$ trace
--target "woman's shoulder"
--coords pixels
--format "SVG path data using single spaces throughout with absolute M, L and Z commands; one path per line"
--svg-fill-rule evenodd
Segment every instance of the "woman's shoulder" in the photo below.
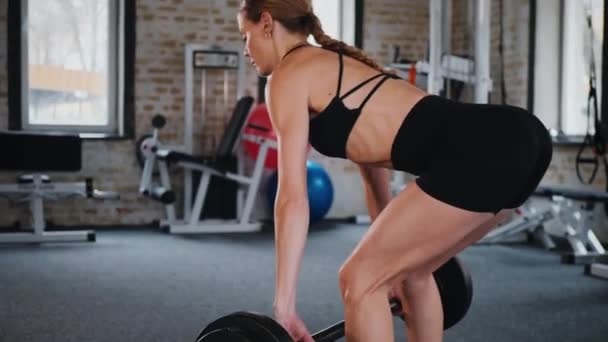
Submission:
M 302 74 L 306 74 L 310 76 L 315 76 L 314 71 L 319 71 L 324 67 L 333 62 L 337 67 L 337 53 L 317 46 L 310 45 L 298 49 L 289 54 L 279 65 L 274 73 Z
M 289 83 L 300 87 L 320 78 L 335 65 L 336 69 L 338 65 L 337 53 L 329 50 L 311 45 L 299 49 L 293 52 L 277 66 L 268 80 L 270 85 L 271 82 L 282 88 L 285 83 Z

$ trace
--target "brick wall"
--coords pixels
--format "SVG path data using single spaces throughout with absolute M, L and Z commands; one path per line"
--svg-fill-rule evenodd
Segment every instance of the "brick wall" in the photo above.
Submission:
M 235 16 L 239 0 L 138 0 L 136 64 L 136 136 L 150 132 L 150 119 L 156 112 L 167 115 L 169 122 L 161 136 L 166 143 L 181 143 L 183 139 L 183 111 L 184 77 L 183 48 L 186 43 L 225 43 L 239 40 Z M 163 217 L 162 206 L 138 195 L 137 190 L 140 170 L 135 161 L 134 141 L 85 141 L 83 154 L 84 166 L 81 172 L 74 174 L 50 174 L 56 180 L 81 180 L 85 177 L 94 177 L 98 188 L 119 191 L 121 200 L 101 202 L 93 200 L 71 199 L 48 203 L 46 210 L 49 218 L 59 224 L 143 224 Z M 403 59 L 419 60 L 426 56 L 428 33 L 428 0 L 366 0 L 364 43 L 366 51 L 385 65 L 392 60 L 393 46 L 399 45 Z M 505 54 L 508 103 L 524 106 L 526 102 L 528 9 L 529 0 L 504 1 L 505 5 Z M 310 158 L 321 161 L 331 174 L 336 188 L 334 206 L 329 214 L 335 217 L 363 213 L 365 208 L 357 170 L 352 163 L 325 158 L 313 153 Z M 229 112 L 212 97 L 208 103 L 208 114 L 204 125 L 195 118 L 195 145 L 198 152 L 206 152 L 214 149 Z M 545 180 L 551 183 L 577 184 L 573 167 L 573 150 L 557 149 L 550 171 Z M 462 28 L 466 21 L 465 0 L 454 0 L 453 46 L 455 51 L 465 51 L 469 34 Z M 0 48 L 0 129 L 7 126 L 6 48 Z M 496 87 L 498 83 L 497 54 L 498 33 L 497 8 L 493 5 L 492 36 L 492 76 L 495 81 L 495 93 L 492 97 L 492 102 L 500 102 Z M 27 211 L 0 198 L 0 225 L 11 224 L 17 217 L 26 217 Z M 6 46 L 6 0 L 0 0 L 0 46 Z M 257 78 L 253 69 L 248 66 L 246 83 L 249 94 L 256 94 Z M 1 172 L 0 182 L 13 181 L 16 174 Z M 211 85 L 210 93 L 217 93 L 217 86 Z M 601 185 L 606 181 L 600 176 L 597 184 Z M 180 184 L 177 175 L 173 178 Z
M 419 60 L 424 58 L 427 49 L 428 27 L 428 0 L 383 0 L 379 1 L 367 0 L 364 4 L 365 11 L 364 20 L 364 49 L 372 56 L 384 64 L 392 62 L 394 46 L 399 46 L 401 57 L 410 60 Z

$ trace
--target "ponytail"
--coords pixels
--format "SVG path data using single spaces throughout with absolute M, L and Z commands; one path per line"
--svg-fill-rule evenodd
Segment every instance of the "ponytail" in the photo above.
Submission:
M 320 20 L 314 13 L 310 13 L 310 25 L 309 29 L 310 33 L 318 44 L 323 48 L 337 52 L 340 52 L 365 64 L 381 72 L 385 72 L 384 68 L 362 51 L 343 42 L 335 39 L 326 34 L 323 30 Z

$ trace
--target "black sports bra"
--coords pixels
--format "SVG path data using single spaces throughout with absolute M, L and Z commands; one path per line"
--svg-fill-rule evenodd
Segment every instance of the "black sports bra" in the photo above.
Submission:
M 340 97 L 343 69 L 343 57 L 341 52 L 337 52 L 339 57 L 339 72 L 337 89 L 336 94 L 329 104 L 309 122 L 309 142 L 316 150 L 324 155 L 331 157 L 346 158 L 346 146 L 349 135 L 359 116 L 363 108 L 370 98 L 387 79 L 392 78 L 399 78 L 398 76 L 384 73 L 379 73 L 362 82 Z M 359 107 L 351 109 L 345 106 L 343 100 L 356 91 L 370 82 L 379 78 L 381 78 L 360 105 Z M 294 47 L 285 54 L 282 59 L 284 59 L 288 54 L 301 47 L 308 46 L 308 44 L 302 44 Z
M 343 71 L 343 57 L 341 52 L 338 52 L 339 60 L 339 69 L 338 84 L 336 94 L 326 108 L 309 121 L 309 142 L 316 150 L 324 155 L 331 157 L 346 158 L 346 146 L 349 135 L 359 116 L 363 108 L 372 96 L 387 79 L 399 77 L 390 74 L 382 73 L 377 74 L 362 82 L 340 97 Z M 381 78 L 360 105 L 359 107 L 351 109 L 345 106 L 344 99 L 370 82 L 379 78 Z

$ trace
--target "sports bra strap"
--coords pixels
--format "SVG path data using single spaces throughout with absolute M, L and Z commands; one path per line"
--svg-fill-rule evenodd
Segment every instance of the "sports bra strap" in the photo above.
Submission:
M 362 82 L 340 97 L 340 99 L 344 99 L 356 91 L 370 82 L 375 79 L 385 74 L 382 73 L 380 73 L 373 76 Z
M 365 105 L 371 97 L 385 81 L 391 77 L 387 75 L 385 75 L 382 79 L 382 80 L 377 83 L 364 100 L 361 104 L 358 109 L 361 110 Z
M 338 96 L 339 95 L 341 91 L 341 87 L 343 74 L 343 59 L 342 52 L 340 51 L 338 51 L 339 59 L 339 70 L 338 83 L 336 95 Z

